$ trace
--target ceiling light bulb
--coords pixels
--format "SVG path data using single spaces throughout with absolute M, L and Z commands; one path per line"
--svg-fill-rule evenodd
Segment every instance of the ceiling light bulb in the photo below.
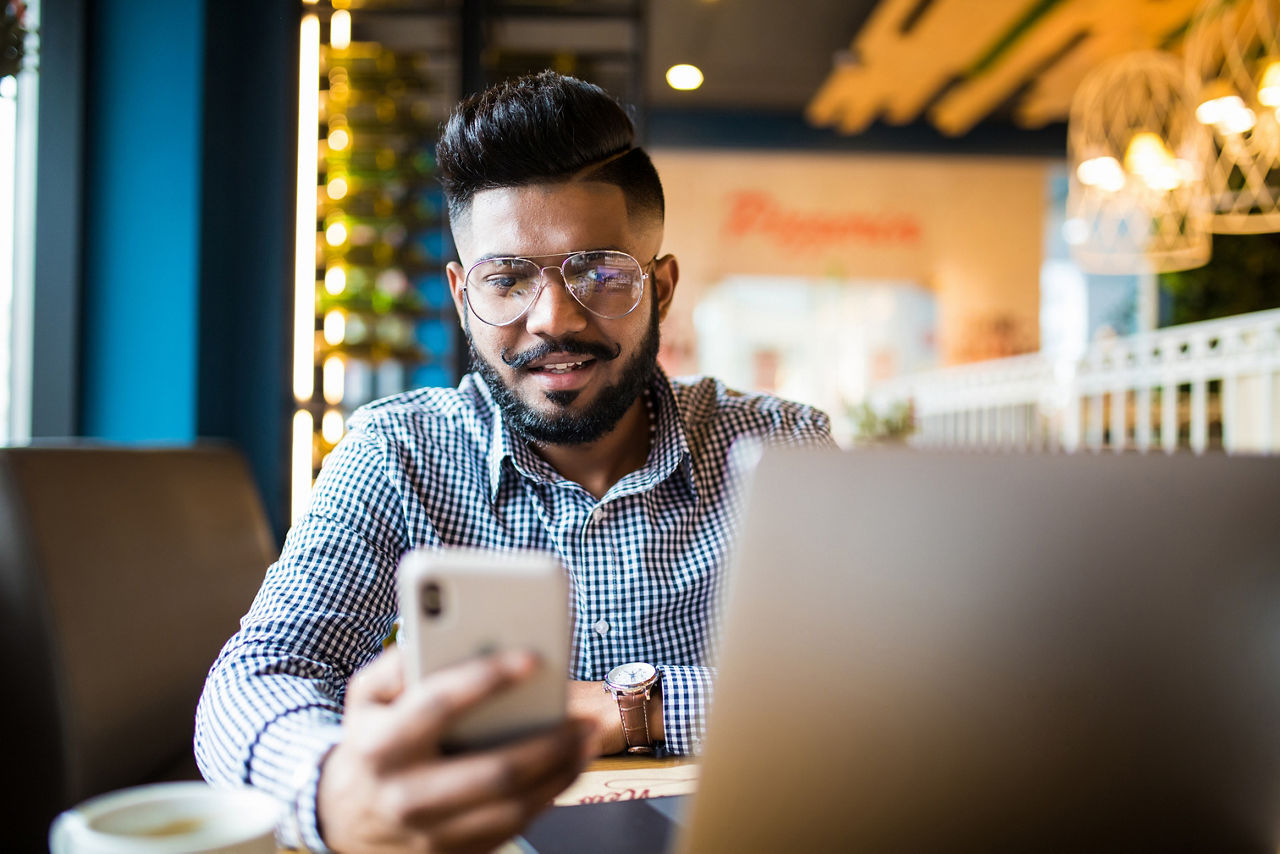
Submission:
M 678 64 L 669 68 L 666 73 L 666 79 L 669 85 L 676 90 L 687 91 L 697 89 L 703 82 L 704 78 L 702 72 L 696 66 L 688 64 Z

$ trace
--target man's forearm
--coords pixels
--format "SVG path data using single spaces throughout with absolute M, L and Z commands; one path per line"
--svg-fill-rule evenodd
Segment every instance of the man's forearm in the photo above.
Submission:
M 219 785 L 252 785 L 274 796 L 287 811 L 280 827 L 286 843 L 324 850 L 315 823 L 315 788 L 320 760 L 340 737 L 341 706 L 318 688 L 315 680 L 285 674 L 290 669 L 285 661 L 266 662 L 261 656 L 235 654 L 222 656 L 208 679 L 196 713 L 195 752 L 203 777 Z M 266 669 L 275 673 L 269 677 L 253 675 Z

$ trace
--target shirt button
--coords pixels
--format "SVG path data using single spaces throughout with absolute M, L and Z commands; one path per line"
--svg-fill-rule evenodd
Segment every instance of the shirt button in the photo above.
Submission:
M 595 632 L 601 636 L 606 636 L 610 628 L 609 623 L 603 619 L 599 619 L 592 627 Z
M 602 507 L 598 507 L 594 510 L 593 510 L 590 517 L 591 521 L 598 523 L 603 519 L 606 514 L 606 510 Z

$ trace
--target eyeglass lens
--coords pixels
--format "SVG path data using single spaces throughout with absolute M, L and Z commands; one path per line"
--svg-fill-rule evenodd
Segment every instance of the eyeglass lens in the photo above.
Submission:
M 618 318 L 630 313 L 639 303 L 643 291 L 644 275 L 640 264 L 626 252 L 606 251 L 578 252 L 568 256 L 560 266 L 566 286 L 572 296 L 586 309 L 603 318 Z M 468 299 L 472 309 L 480 319 L 490 324 L 501 325 L 515 320 L 529 307 L 538 292 L 543 268 L 526 258 L 495 258 L 478 263 L 469 270 L 466 282 Z

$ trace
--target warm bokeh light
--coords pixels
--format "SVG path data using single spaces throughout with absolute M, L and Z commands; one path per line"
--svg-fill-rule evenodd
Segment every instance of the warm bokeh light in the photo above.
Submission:
M 319 121 L 319 47 L 320 25 L 316 14 L 303 16 L 300 26 L 298 125 L 296 173 L 294 334 L 293 351 L 293 388 L 296 400 L 309 401 L 314 391 L 314 356 L 316 238 L 315 229 L 318 150 L 319 144 L 315 130 Z
M 321 427 L 322 436 L 325 442 L 330 445 L 336 445 L 344 433 L 344 420 L 341 411 L 334 409 L 328 409 L 322 418 Z
M 1216 80 L 1206 88 L 1204 97 L 1195 110 L 1196 117 L 1202 124 L 1214 126 L 1222 134 L 1240 134 L 1252 129 L 1256 121 L 1256 115 L 1253 110 L 1247 107 L 1242 97 L 1232 89 L 1231 84 L 1224 80 Z
M 331 295 L 339 295 L 345 290 L 347 279 L 346 271 L 344 267 L 335 265 L 330 267 L 326 270 L 324 281 L 326 291 Z
M 1268 63 L 1261 76 L 1258 93 L 1258 100 L 1262 105 L 1273 108 L 1280 107 L 1280 61 L 1273 60 Z
M 1243 106 L 1243 101 L 1238 109 L 1230 109 L 1223 118 L 1215 124 L 1219 131 L 1226 135 L 1242 134 L 1252 130 L 1256 123 L 1256 113 L 1251 109 Z
M 678 64 L 668 69 L 666 73 L 666 79 L 669 85 L 676 90 L 687 91 L 696 89 L 702 85 L 704 78 L 700 69 L 693 65 L 687 64 Z
M 325 316 L 323 324 L 323 333 L 326 343 L 333 346 L 341 345 L 345 337 L 346 325 L 346 315 L 341 310 L 335 309 L 329 311 Z
M 329 146 L 332 151 L 343 151 L 350 145 L 350 133 L 344 128 L 335 128 L 329 134 L 327 139 Z
M 326 187 L 327 193 L 332 200 L 340 200 L 346 196 L 348 192 L 348 184 L 345 178 L 341 177 L 335 177 L 329 181 Z
M 296 522 L 306 512 L 309 501 L 311 484 L 314 418 L 309 411 L 299 409 L 293 418 L 291 465 L 291 519 Z
M 1083 185 L 1100 189 L 1106 192 L 1116 192 L 1123 188 L 1125 181 L 1125 176 L 1123 168 L 1117 159 L 1108 155 L 1090 158 L 1081 162 L 1077 168 L 1077 177 Z
M 332 15 L 330 22 L 330 43 L 333 48 L 343 50 L 347 49 L 350 45 L 351 37 L 351 17 L 350 12 L 344 9 L 340 9 Z
M 335 247 L 342 245 L 348 238 L 348 231 L 344 223 L 340 222 L 335 222 L 327 227 L 325 231 L 325 238 L 328 244 Z
M 322 373 L 323 374 L 322 385 L 324 401 L 331 405 L 336 405 L 342 402 L 345 391 L 345 375 L 343 359 L 339 356 L 331 356 L 324 361 Z
M 1160 136 L 1151 132 L 1141 132 L 1134 135 L 1126 150 L 1124 165 L 1127 172 L 1137 176 L 1151 189 L 1159 191 L 1171 191 L 1182 184 L 1182 175 L 1177 161 Z

